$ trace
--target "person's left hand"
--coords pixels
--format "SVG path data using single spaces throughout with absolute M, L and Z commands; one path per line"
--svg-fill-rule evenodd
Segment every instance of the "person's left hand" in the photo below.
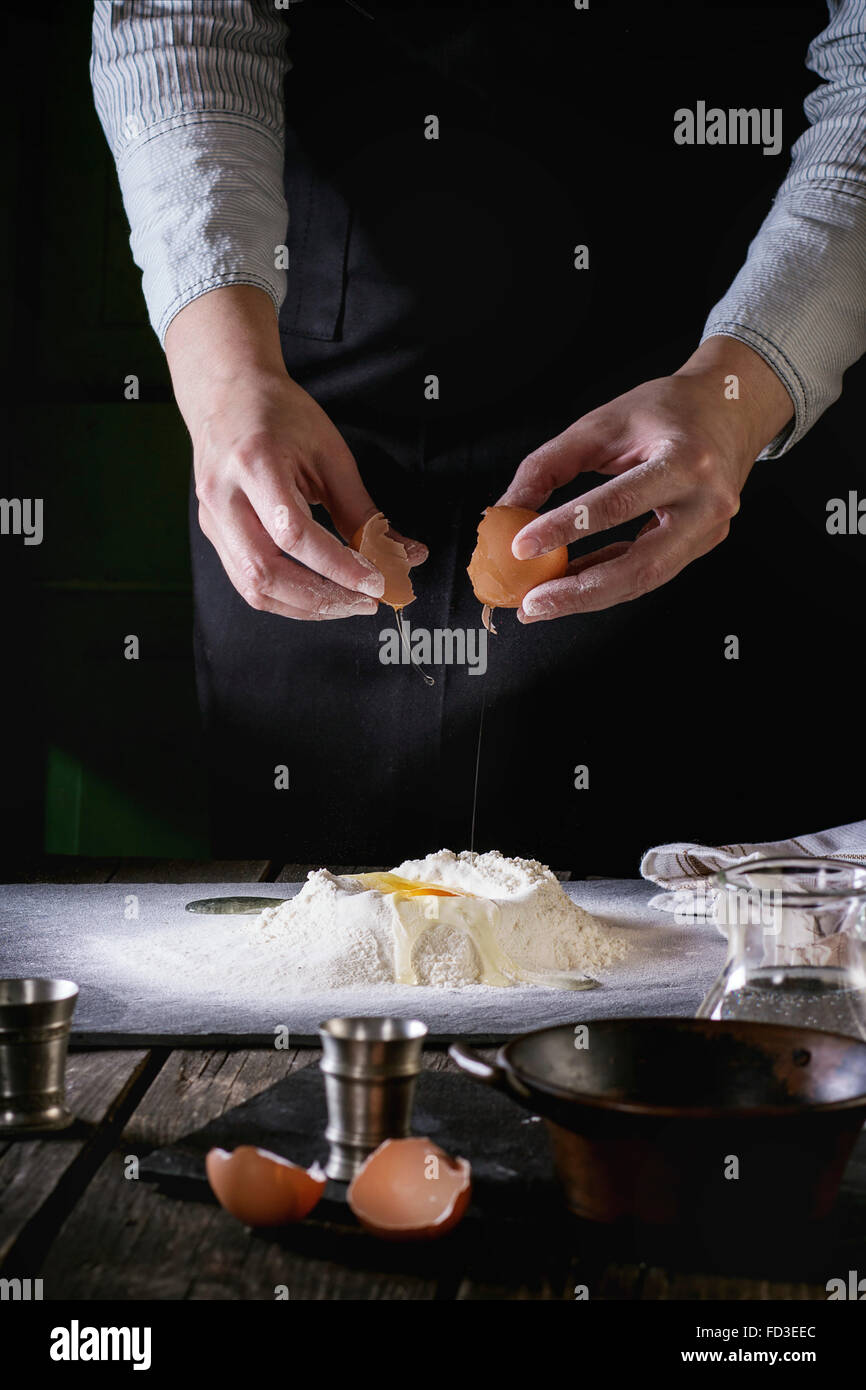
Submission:
M 678 373 L 643 384 L 590 413 L 524 459 L 499 504 L 539 509 L 552 492 L 584 472 L 596 472 L 612 478 L 525 526 L 513 540 L 513 555 L 523 560 L 653 513 L 633 541 L 614 543 L 571 561 L 565 577 L 536 586 L 524 599 L 517 618 L 525 623 L 603 609 L 638 597 L 666 583 L 691 562 L 722 542 L 739 507 L 740 493 L 758 454 L 793 414 L 791 400 L 779 378 L 755 352 L 735 339 L 717 337 L 708 339 Z M 724 390 L 732 372 L 738 379 L 739 398 L 730 399 Z

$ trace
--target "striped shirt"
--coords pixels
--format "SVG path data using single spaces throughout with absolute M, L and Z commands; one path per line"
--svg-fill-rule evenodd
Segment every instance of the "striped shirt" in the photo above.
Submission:
M 270 294 L 278 311 L 286 292 L 286 272 L 275 267 L 277 247 L 285 243 L 288 215 L 283 188 L 284 132 L 283 79 L 290 65 L 284 10 L 295 0 L 95 0 L 91 74 L 97 110 L 115 160 L 150 319 L 162 343 L 173 316 L 199 295 L 226 284 L 254 284 Z M 745 342 L 773 367 L 793 399 L 794 420 L 760 455 L 775 458 L 802 437 L 841 392 L 843 372 L 866 351 L 866 0 L 829 0 L 830 24 L 810 45 L 806 64 L 823 81 L 804 103 L 809 127 L 793 147 L 791 166 L 731 288 L 709 314 L 702 338 L 722 333 Z

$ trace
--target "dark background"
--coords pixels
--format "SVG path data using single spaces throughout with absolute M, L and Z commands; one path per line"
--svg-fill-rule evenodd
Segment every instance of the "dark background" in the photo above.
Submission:
M 191 657 L 191 600 L 186 522 L 190 451 L 159 346 L 147 320 L 114 168 L 93 108 L 89 81 L 90 5 L 73 3 L 7 10 L 6 192 L 3 259 L 10 276 L 5 339 L 3 497 L 44 497 L 46 535 L 38 548 L 1 536 L 4 721 L 2 784 L 4 849 L 12 858 L 40 851 L 96 855 L 202 856 L 208 854 L 205 791 Z M 604 7 L 611 43 L 642 47 L 650 87 L 658 63 L 657 109 L 634 102 L 634 123 L 659 119 L 660 140 L 672 139 L 673 111 L 701 98 L 718 105 L 784 107 L 785 153 L 767 159 L 757 147 L 682 150 L 682 205 L 659 207 L 642 193 L 635 202 L 617 298 L 610 303 L 610 332 L 577 390 L 574 416 L 646 378 L 675 369 L 696 343 L 707 311 L 728 285 L 787 168 L 787 149 L 805 125 L 801 100 L 817 81 L 803 66 L 807 43 L 827 22 L 825 5 Z M 863 538 L 826 535 L 826 500 L 864 485 L 859 416 L 866 374 L 862 362 L 847 374 L 845 395 L 791 455 L 754 469 L 736 525 L 737 573 L 722 548 L 706 561 L 732 589 L 729 632 L 750 626 L 766 637 L 738 662 L 720 662 L 718 680 L 729 684 L 730 722 L 720 734 L 753 748 L 756 769 L 768 744 L 788 743 L 791 784 L 806 793 L 815 764 L 836 768 L 838 795 L 830 818 L 838 823 L 861 815 L 862 728 L 849 717 L 861 670 Z M 725 776 L 718 729 L 703 719 L 707 692 L 687 682 L 688 656 L 664 630 L 664 597 L 651 604 L 660 641 L 670 642 L 672 697 L 683 701 L 683 743 L 679 749 L 658 749 L 647 729 L 647 844 L 671 824 L 677 777 L 690 779 L 679 834 L 698 832 L 687 803 L 712 796 L 713 780 Z M 634 96 L 617 84 L 616 64 L 586 63 L 587 101 L 617 105 L 617 198 L 628 175 L 628 107 Z M 663 217 L 668 221 L 677 265 L 669 318 L 646 312 L 658 299 L 659 267 L 646 259 L 642 224 Z M 840 724 L 812 723 L 809 690 L 839 691 Z M 831 562 L 840 578 L 831 612 L 814 602 L 812 576 Z M 654 13 L 679 9 L 675 50 L 654 51 Z M 140 636 L 141 660 L 123 659 L 124 636 Z M 124 378 L 139 377 L 141 400 L 124 401 Z M 800 823 L 767 826 L 767 835 L 820 828 Z M 691 643 L 719 642 L 716 629 L 689 634 Z M 754 813 L 757 784 L 743 789 L 743 807 Z M 334 859 L 353 859 L 350 846 L 334 846 Z M 773 565 L 764 557 L 772 534 Z

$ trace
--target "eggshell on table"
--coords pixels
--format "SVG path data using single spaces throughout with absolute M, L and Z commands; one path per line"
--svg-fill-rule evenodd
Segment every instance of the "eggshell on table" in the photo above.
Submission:
M 324 1192 L 327 1178 L 317 1164 L 308 1170 L 268 1151 L 244 1144 L 231 1152 L 215 1147 L 206 1154 L 205 1165 L 209 1183 L 220 1204 L 241 1222 L 254 1227 L 275 1226 L 302 1220 L 317 1204 Z
M 347 1195 L 348 1204 L 363 1227 L 380 1238 L 394 1241 L 437 1239 L 454 1228 L 464 1215 L 471 1197 L 471 1167 L 465 1159 L 451 1157 L 427 1137 L 388 1139 L 368 1157 L 350 1185 Z

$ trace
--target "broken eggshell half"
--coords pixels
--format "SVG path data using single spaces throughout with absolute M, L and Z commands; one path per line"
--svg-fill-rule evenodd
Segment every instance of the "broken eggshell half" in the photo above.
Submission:
M 505 506 L 494 506 L 486 508 L 478 527 L 478 539 L 467 570 L 476 598 L 483 604 L 482 621 L 489 632 L 497 632 L 492 622 L 492 610 L 497 607 L 518 609 L 528 592 L 539 584 L 563 577 L 567 573 L 568 556 L 567 547 L 559 547 L 536 558 L 523 560 L 517 559 L 512 552 L 512 543 L 517 533 L 541 514 L 530 509 Z
M 220 1148 L 212 1148 L 206 1155 L 205 1164 L 208 1181 L 219 1203 L 232 1215 L 249 1226 L 268 1227 L 303 1220 L 316 1205 L 324 1193 L 327 1178 L 317 1163 L 309 1169 L 305 1169 L 280 1156 L 250 1145 L 243 1145 L 230 1152 Z
M 378 568 L 385 578 L 385 589 L 380 600 L 399 610 L 413 601 L 415 596 L 409 576 L 410 566 L 405 546 L 388 534 L 390 523 L 380 511 L 371 517 L 353 535 L 350 544 L 359 553 Z
M 427 1137 L 410 1137 L 387 1140 L 369 1155 L 351 1183 L 347 1193 L 348 1204 L 363 1227 L 380 1238 L 393 1241 L 426 1240 L 438 1238 L 454 1228 L 465 1214 L 471 1195 L 471 1169 L 467 1160 L 450 1156 Z

